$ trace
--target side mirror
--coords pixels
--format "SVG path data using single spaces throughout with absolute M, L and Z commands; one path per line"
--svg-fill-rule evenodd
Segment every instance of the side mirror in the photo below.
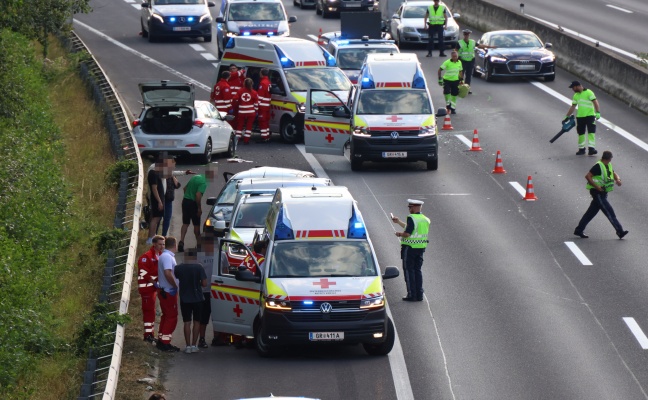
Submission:
M 436 117 L 443 117 L 447 115 L 447 109 L 445 108 L 440 108 L 438 109 L 437 110 Z
M 343 106 L 340 106 L 335 108 L 332 114 L 333 117 L 337 117 L 350 118 L 350 112 L 347 107 Z
M 233 121 L 235 118 L 235 116 L 230 114 L 227 114 L 224 118 L 225 121 Z
M 390 279 L 398 277 L 400 273 L 397 267 L 391 266 L 385 267 L 385 271 L 382 277 L 383 280 Z
M 141 8 L 149 8 L 150 6 L 151 5 L 147 2 L 143 2 L 142 4 L 141 2 Z
M 453 16 L 454 19 L 457 19 L 461 17 L 459 13 L 454 13 Z
M 235 274 L 235 279 L 239 281 L 242 281 L 259 283 L 261 282 L 261 278 L 260 276 L 256 276 L 250 271 L 246 269 L 244 270 L 238 270 Z
M 217 220 L 214 225 L 213 229 L 216 231 L 224 231 L 227 229 L 226 224 L 227 223 L 223 220 Z
M 214 197 L 210 197 L 208 198 L 207 199 L 206 204 L 212 206 L 216 204 L 216 198 Z
M 549 49 L 553 47 L 551 43 L 545 43 L 545 46 L 543 46 L 547 49 Z
M 208 7 L 215 7 L 215 3 L 210 1 L 210 2 L 207 3 Z
M 219 23 L 223 23 L 224 21 L 223 17 L 220 17 L 220 16 L 216 18 L 216 22 Z
M 297 17 L 295 16 L 290 16 L 288 20 L 288 23 L 292 23 L 297 22 Z
M 396 19 L 400 20 L 400 18 L 398 14 L 393 14 L 392 17 L 392 19 Z

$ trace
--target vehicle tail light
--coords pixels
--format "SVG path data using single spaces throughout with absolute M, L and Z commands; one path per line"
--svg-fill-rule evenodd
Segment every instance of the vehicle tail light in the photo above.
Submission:
M 132 127 L 135 127 L 140 125 L 140 121 L 138 120 L 133 120 L 132 125 Z
M 197 126 L 197 127 L 201 128 L 205 125 L 204 124 L 202 121 L 198 120 L 194 120 L 193 125 Z

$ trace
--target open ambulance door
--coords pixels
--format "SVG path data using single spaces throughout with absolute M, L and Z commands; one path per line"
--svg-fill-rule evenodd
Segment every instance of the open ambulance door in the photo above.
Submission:
M 214 267 L 211 279 L 211 315 L 214 331 L 240 335 L 253 336 L 253 324 L 260 307 L 260 275 L 258 279 L 242 280 L 237 279 L 237 271 L 239 278 L 244 274 L 239 272 L 239 266 L 229 265 L 227 253 L 231 246 L 235 246 L 239 251 L 243 250 L 248 256 L 252 252 L 242 242 L 226 239 L 219 239 L 218 252 L 214 258 Z M 253 274 L 247 274 L 248 279 Z M 260 270 L 257 264 L 257 272 Z
M 344 147 L 350 136 L 350 129 L 351 113 L 349 109 L 342 100 L 331 91 L 319 89 L 309 89 L 307 93 L 305 108 L 304 132 L 305 150 L 308 153 L 339 155 L 344 155 Z

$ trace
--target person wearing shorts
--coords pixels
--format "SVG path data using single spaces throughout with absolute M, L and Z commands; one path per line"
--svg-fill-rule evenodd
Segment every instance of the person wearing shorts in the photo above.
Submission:
M 217 171 L 217 163 L 211 163 L 206 166 L 204 174 L 194 175 L 189 181 L 184 188 L 184 194 L 182 204 L 182 222 L 180 242 L 178 244 L 178 252 L 183 252 L 185 244 L 184 241 L 190 223 L 193 224 L 193 228 L 196 241 L 196 246 L 200 246 L 201 224 L 200 224 L 202 212 L 201 204 L 203 196 L 209 183 L 214 181 Z
M 184 336 L 186 344 L 185 351 L 188 354 L 198 352 L 198 342 L 200 330 L 200 319 L 203 312 L 202 310 L 204 302 L 203 288 L 207 286 L 207 279 L 205 271 L 202 265 L 197 262 L 197 253 L 193 248 L 185 253 L 185 259 L 182 264 L 178 264 L 175 269 L 175 275 L 179 282 L 180 309 L 184 325 Z

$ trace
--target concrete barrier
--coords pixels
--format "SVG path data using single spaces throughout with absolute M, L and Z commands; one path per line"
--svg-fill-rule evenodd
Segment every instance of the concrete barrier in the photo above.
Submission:
M 482 0 L 455 0 L 452 4 L 448 2 L 454 12 L 460 13 L 461 17 L 459 22 L 479 29 L 484 32 L 488 31 L 506 29 L 516 29 L 533 31 L 545 42 L 550 42 L 553 46 L 552 51 L 556 54 L 558 66 L 595 85 L 611 95 L 626 103 L 633 108 L 648 114 L 648 69 L 621 57 L 609 50 L 602 48 L 568 33 L 562 32 L 555 28 L 532 19 L 523 14 L 509 10 Z M 566 96 L 571 97 L 571 92 L 566 89 Z

